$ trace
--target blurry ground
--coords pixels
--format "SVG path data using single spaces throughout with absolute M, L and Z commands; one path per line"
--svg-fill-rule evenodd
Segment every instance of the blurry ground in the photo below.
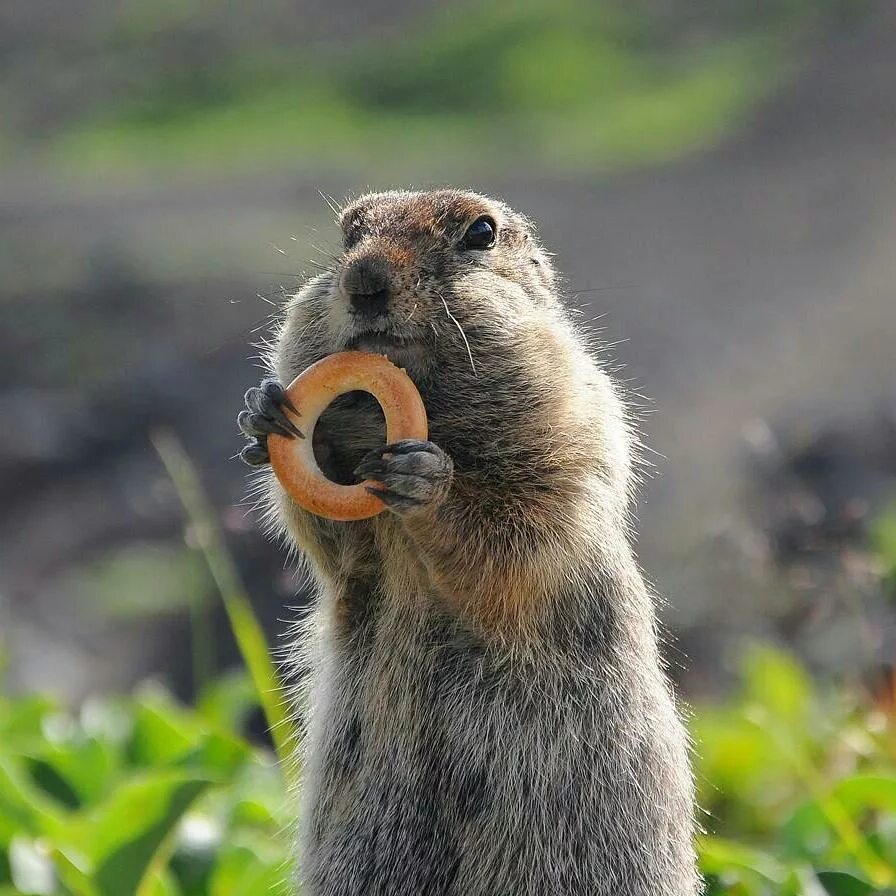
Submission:
M 669 603 L 664 614 L 677 633 L 692 689 L 710 688 L 729 646 L 748 631 L 791 637 L 814 660 L 834 668 L 892 649 L 893 625 L 884 602 L 863 601 L 874 579 L 849 553 L 850 539 L 893 494 L 896 477 L 896 97 L 896 12 L 882 3 L 862 24 L 820 41 L 798 82 L 763 107 L 721 147 L 675 164 L 608 177 L 523 170 L 470 184 L 505 199 L 536 219 L 577 304 L 603 333 L 636 390 L 650 397 L 643 423 L 658 473 L 648 481 L 640 510 L 642 561 Z M 211 591 L 197 558 L 183 546 L 180 510 L 148 439 L 151 429 L 164 423 L 181 435 L 226 523 L 237 559 L 271 631 L 280 633 L 296 588 L 279 552 L 264 542 L 240 505 L 245 484 L 234 420 L 244 389 L 259 378 L 248 346 L 278 299 L 336 238 L 320 190 L 338 197 L 360 191 L 368 182 L 304 160 L 242 175 L 195 173 L 161 179 L 65 176 L 21 159 L 0 178 L 0 420 L 0 499 L 0 632 L 16 686 L 82 693 L 117 689 L 160 670 L 188 688 L 190 639 L 183 612 L 186 593 Z M 369 22 L 322 14 L 307 21 L 309 40 L 331 40 L 372 27 Z M 810 547 L 820 530 L 831 540 L 837 561 L 818 571 Z M 52 21 L 55 4 L 21 5 L 23 35 L 42 12 Z M 823 576 L 825 590 L 804 590 L 812 576 Z

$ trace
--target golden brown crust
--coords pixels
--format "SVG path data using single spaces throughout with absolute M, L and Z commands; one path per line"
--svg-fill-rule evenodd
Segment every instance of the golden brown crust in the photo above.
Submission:
M 298 411 L 298 416 L 283 408 L 304 431 L 304 441 L 271 434 L 268 443 L 271 466 L 284 488 L 301 507 L 319 516 L 342 521 L 365 519 L 377 515 L 386 507 L 381 500 L 367 491 L 365 487 L 376 484 L 371 481 L 349 486 L 337 484 L 326 478 L 317 465 L 312 448 L 313 430 L 319 416 L 335 398 L 348 392 L 359 390 L 371 393 L 383 408 L 387 427 L 387 443 L 408 439 L 426 439 L 428 432 L 426 411 L 415 385 L 405 372 L 382 355 L 348 350 L 331 355 L 312 365 L 292 381 L 286 393 Z

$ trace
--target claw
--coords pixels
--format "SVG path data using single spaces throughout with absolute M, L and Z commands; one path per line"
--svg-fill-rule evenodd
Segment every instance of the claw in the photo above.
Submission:
M 304 435 L 292 420 L 287 417 L 282 408 L 286 408 L 298 417 L 298 411 L 279 382 L 271 378 L 265 378 L 260 385 L 247 390 L 244 397 L 246 408 L 239 413 L 237 420 L 239 429 L 249 440 L 249 444 L 244 447 L 240 453 L 241 459 L 249 465 L 255 467 L 270 463 L 267 441 L 269 435 L 274 434 L 289 438 L 294 437 L 304 439 Z
M 354 472 L 357 478 L 380 478 L 384 475 L 394 473 L 425 478 L 434 482 L 444 478 L 446 472 L 444 454 L 438 449 L 428 443 L 411 440 L 405 440 L 370 452 L 364 456 Z
M 243 434 L 249 437 L 265 437 L 272 433 L 292 438 L 295 433 L 293 430 L 289 430 L 276 420 L 267 417 L 262 414 L 243 410 L 238 417 L 238 425 Z
M 256 425 L 257 415 L 248 410 L 244 410 L 239 413 L 237 420 L 238 427 L 242 433 L 248 437 L 257 437 L 263 434 Z
M 269 463 L 269 456 L 267 446 L 260 441 L 256 441 L 244 447 L 240 453 L 240 458 L 249 466 L 261 466 Z
M 376 478 L 376 474 L 383 474 L 385 471 L 385 464 L 382 459 L 372 459 L 363 461 L 354 470 L 355 477 L 359 480 L 363 480 L 369 478 Z
M 272 398 L 259 388 L 252 397 L 254 401 L 249 404 L 258 414 L 270 421 L 275 421 L 284 430 L 280 434 L 304 439 L 304 436 L 291 420 L 285 415 Z
M 289 398 L 286 392 L 278 381 L 269 379 L 263 381 L 260 388 L 270 398 L 279 406 L 284 406 L 297 416 L 301 416 L 297 409 Z

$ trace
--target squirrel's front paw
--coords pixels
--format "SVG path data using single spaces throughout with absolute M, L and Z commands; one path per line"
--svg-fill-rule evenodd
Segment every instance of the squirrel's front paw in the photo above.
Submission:
M 382 488 L 370 486 L 366 490 L 378 497 L 392 510 L 400 514 L 410 513 L 427 506 L 435 506 L 443 500 L 449 489 L 453 474 L 453 464 L 450 457 L 433 442 L 407 439 L 386 446 L 369 453 L 355 470 L 355 475 L 359 480 L 372 479 L 382 484 Z
M 257 387 L 250 388 L 245 395 L 246 408 L 238 416 L 238 426 L 249 442 L 240 453 L 242 460 L 251 466 L 260 466 L 269 463 L 267 440 L 270 434 L 278 434 L 290 438 L 305 437 L 281 409 L 285 407 L 294 413 L 298 413 L 278 381 L 272 378 L 267 378 Z

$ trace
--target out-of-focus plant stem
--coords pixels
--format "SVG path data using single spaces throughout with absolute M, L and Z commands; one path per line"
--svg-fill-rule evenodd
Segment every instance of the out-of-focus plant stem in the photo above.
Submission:
M 269 727 L 277 755 L 286 774 L 291 773 L 293 748 L 295 744 L 293 727 L 286 710 L 281 683 L 263 632 L 249 600 L 247 591 L 240 577 L 193 463 L 178 438 L 171 431 L 157 431 L 152 436 L 152 442 L 170 477 L 192 527 L 198 544 L 224 604 L 234 636 L 255 688 Z

